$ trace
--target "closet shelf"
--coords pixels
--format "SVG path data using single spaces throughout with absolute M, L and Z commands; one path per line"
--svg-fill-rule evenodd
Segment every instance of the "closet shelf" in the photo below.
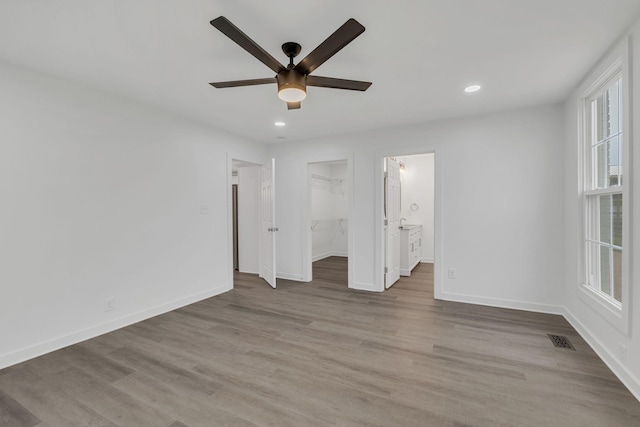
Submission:
M 311 184 L 312 188 L 326 190 L 337 193 L 344 196 L 345 191 L 344 187 L 343 187 L 346 181 L 345 179 L 332 178 L 321 175 L 315 174 L 311 174 L 311 178 L 312 180 Z
M 315 174 L 311 174 L 311 178 L 317 180 L 329 182 L 332 182 L 333 180 L 332 178 L 326 177 L 322 175 Z

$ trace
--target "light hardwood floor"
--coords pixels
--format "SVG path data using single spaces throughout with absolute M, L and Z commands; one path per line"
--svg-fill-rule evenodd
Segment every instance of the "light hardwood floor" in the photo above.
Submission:
M 0 371 L 0 426 L 267 426 L 640 426 L 640 403 L 635 399 L 562 317 L 433 300 L 432 266 L 423 263 L 383 295 L 348 290 L 346 286 L 346 259 L 330 258 L 314 264 L 314 282 L 306 284 L 278 280 L 278 289 L 274 290 L 253 275 L 237 274 L 233 291 Z M 554 348 L 546 333 L 567 335 L 577 351 Z

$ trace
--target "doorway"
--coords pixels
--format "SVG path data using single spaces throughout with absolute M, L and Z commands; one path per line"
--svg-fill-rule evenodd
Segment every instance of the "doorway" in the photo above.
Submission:
M 231 212 L 230 222 L 231 232 L 232 272 L 256 274 L 263 278 L 270 286 L 275 288 L 275 245 L 274 208 L 273 163 L 268 167 L 258 164 L 236 159 L 231 159 Z
M 308 163 L 308 175 L 310 208 L 310 238 L 311 244 L 310 261 L 311 265 L 309 280 L 325 280 L 349 286 L 349 179 L 348 160 L 343 160 Z
M 383 204 L 384 272 L 384 288 L 388 289 L 404 277 L 410 277 L 415 268 L 420 264 L 435 264 L 435 152 L 400 156 L 390 156 L 383 159 L 383 188 L 384 193 Z

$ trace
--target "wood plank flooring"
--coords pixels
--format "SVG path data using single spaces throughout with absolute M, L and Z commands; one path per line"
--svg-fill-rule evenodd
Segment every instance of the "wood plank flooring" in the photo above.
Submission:
M 236 274 L 236 285 L 233 291 L 0 371 L 0 427 L 13 426 L 402 426 L 640 426 L 640 404 L 628 391 L 562 317 L 433 300 L 432 266 L 423 264 L 382 295 L 355 291 L 346 288 L 346 258 L 329 258 L 314 264 L 314 282 L 304 284 L 279 280 L 275 291 L 253 275 Z M 554 348 L 546 333 L 566 335 L 577 351 Z

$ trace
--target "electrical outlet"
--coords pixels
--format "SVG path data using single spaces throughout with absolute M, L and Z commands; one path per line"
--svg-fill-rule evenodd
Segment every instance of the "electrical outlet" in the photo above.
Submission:
M 115 310 L 115 299 L 113 298 L 107 298 L 105 301 L 105 312 L 107 312 Z
M 626 347 L 621 342 L 620 347 L 620 360 L 622 364 L 624 364 L 626 363 L 627 351 Z
M 200 208 L 200 214 L 208 214 L 209 212 L 209 207 L 206 205 L 201 205 Z
M 456 279 L 456 269 L 454 268 L 449 268 L 448 273 L 448 278 L 451 279 Z

